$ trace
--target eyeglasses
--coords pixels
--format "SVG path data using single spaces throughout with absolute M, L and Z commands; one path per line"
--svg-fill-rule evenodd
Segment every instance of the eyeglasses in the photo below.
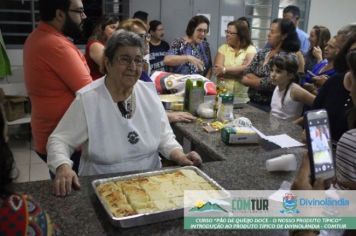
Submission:
M 143 66 L 143 65 L 145 61 L 143 58 L 132 58 L 128 56 L 122 55 L 123 56 L 118 56 L 117 60 L 120 65 L 130 66 L 134 61 L 135 65 L 140 67 Z
M 138 34 L 141 38 L 145 40 L 150 41 L 151 37 L 152 36 L 148 33 L 144 33 L 146 34 Z
M 195 30 L 198 31 L 196 32 L 207 34 L 209 31 L 206 29 L 201 29 L 199 28 Z
M 84 17 L 85 15 L 84 9 L 80 8 L 81 9 L 69 9 L 68 11 L 80 14 L 81 17 Z
M 228 30 L 225 30 L 225 34 L 236 35 L 238 35 L 238 33 L 235 33 Z

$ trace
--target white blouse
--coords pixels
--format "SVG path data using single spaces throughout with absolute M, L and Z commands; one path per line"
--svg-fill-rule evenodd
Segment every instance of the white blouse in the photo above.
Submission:
M 181 145 L 175 140 L 175 136 L 171 128 L 166 114 L 157 94 L 153 83 L 138 81 L 134 87 L 134 91 L 136 102 L 135 111 L 130 119 L 124 118 L 120 112 L 117 105 L 113 100 L 104 83 L 104 77 L 86 86 L 77 92 L 77 96 L 63 117 L 54 131 L 50 136 L 47 144 L 48 160 L 48 165 L 51 171 L 55 171 L 57 167 L 65 163 L 72 165 L 72 161 L 69 159 L 75 148 L 83 144 L 82 153 L 79 169 L 79 175 L 88 175 L 112 173 L 139 170 L 156 169 L 161 167 L 159 152 L 168 159 L 171 152 L 175 149 L 182 149 Z

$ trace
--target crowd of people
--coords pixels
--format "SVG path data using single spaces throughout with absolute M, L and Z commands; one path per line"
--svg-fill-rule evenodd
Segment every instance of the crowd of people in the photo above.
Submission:
M 197 152 L 184 153 L 171 128 L 170 122 L 192 122 L 197 118 L 187 112 L 165 113 L 150 77 L 154 71 L 164 71 L 181 74 L 199 74 L 209 79 L 213 77 L 225 80 L 227 89 L 239 103 L 246 103 L 268 112 L 275 117 L 297 123 L 306 109 L 326 109 L 329 115 L 332 141 L 336 144 L 336 186 L 346 189 L 356 189 L 356 135 L 355 105 L 356 101 L 356 25 L 346 25 L 333 37 L 327 27 L 319 25 L 314 26 L 309 35 L 299 28 L 300 10 L 295 5 L 284 8 L 283 18 L 274 19 L 270 25 L 267 41 L 264 48 L 258 48 L 252 43 L 250 21 L 243 17 L 228 23 L 225 30 L 226 42 L 220 46 L 216 55 L 212 55 L 207 37 L 210 24 L 209 19 L 202 15 L 193 16 L 188 22 L 184 36 L 174 39 L 169 45 L 164 39 L 164 24 L 157 20 L 148 21 L 148 13 L 137 11 L 133 18 L 122 21 L 113 16 L 103 16 L 98 22 L 87 44 L 84 56 L 71 40 L 80 36 L 82 24 L 86 17 L 82 0 L 67 0 L 55 1 L 39 0 L 40 23 L 27 39 L 24 48 L 24 73 L 26 86 L 32 105 L 32 119 L 31 124 L 35 151 L 48 164 L 54 183 L 54 193 L 59 196 L 65 196 L 71 193 L 73 187 L 80 188 L 78 175 L 89 175 L 161 168 L 161 157 L 174 161 L 180 165 L 200 165 L 202 161 Z M 7 158 L 1 158 L 1 208 L 14 199 L 22 199 L 25 205 L 28 198 L 11 192 L 13 157 L 7 145 L 4 119 L 1 113 L 1 155 Z M 314 187 L 306 180 L 305 167 L 304 161 L 293 188 L 310 189 Z

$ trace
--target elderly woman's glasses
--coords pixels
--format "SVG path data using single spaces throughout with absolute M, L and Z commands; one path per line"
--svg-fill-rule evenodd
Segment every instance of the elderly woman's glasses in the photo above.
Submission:
M 119 64 L 122 65 L 129 66 L 134 62 L 136 66 L 143 66 L 143 65 L 145 61 L 143 58 L 132 58 L 128 56 L 119 56 L 117 59 Z
M 150 41 L 151 37 L 152 36 L 148 33 L 144 33 L 146 34 L 138 34 L 141 38 L 145 40 Z
M 209 32 L 208 29 L 203 29 L 199 28 L 195 30 L 199 33 L 207 34 Z

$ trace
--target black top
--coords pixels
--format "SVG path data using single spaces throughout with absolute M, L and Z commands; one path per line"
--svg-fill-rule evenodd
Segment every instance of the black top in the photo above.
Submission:
M 331 136 L 334 141 L 338 141 L 344 132 L 348 130 L 346 115 L 347 111 L 353 107 L 352 99 L 349 95 L 349 91 L 344 88 L 343 81 L 345 73 L 337 73 L 329 78 L 321 88 L 319 92 L 314 101 L 312 109 L 321 109 L 323 108 L 327 110 L 329 119 L 330 125 Z
M 164 57 L 167 53 L 170 47 L 168 43 L 167 42 L 162 40 L 160 44 L 158 45 L 154 45 L 151 43 L 149 44 L 150 52 L 150 62 L 151 70 L 152 74 L 153 72 L 158 70 L 163 71 L 165 70 L 165 66 L 163 62 Z

